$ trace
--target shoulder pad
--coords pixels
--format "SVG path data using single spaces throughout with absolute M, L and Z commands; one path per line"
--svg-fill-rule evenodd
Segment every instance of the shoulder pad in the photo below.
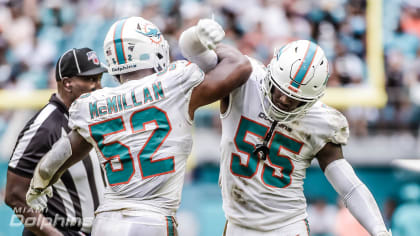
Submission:
M 194 63 L 185 60 L 181 60 L 170 64 L 167 69 L 157 74 L 157 77 L 164 77 L 163 79 L 168 81 L 172 84 L 171 86 L 177 87 L 181 87 L 183 92 L 185 93 L 203 81 L 204 77 L 204 72 Z
M 307 122 L 311 125 L 313 125 L 313 128 L 320 138 L 327 142 L 331 142 L 337 144 L 345 145 L 347 143 L 349 136 L 349 128 L 348 123 L 346 117 L 342 113 L 335 109 L 322 103 L 323 102 L 317 102 L 308 112 L 306 116 Z

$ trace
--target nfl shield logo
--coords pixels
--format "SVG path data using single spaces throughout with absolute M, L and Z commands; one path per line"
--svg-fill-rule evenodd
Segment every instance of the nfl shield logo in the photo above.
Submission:
M 95 65 L 99 65 L 100 63 L 95 51 L 89 51 L 91 52 L 87 52 L 88 61 L 89 60 L 91 60 Z

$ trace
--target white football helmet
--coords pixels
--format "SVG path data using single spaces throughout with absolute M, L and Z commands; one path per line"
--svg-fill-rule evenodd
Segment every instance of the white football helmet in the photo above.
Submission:
M 270 119 L 282 122 L 290 122 L 303 116 L 308 109 L 320 98 L 324 95 L 325 90 L 329 75 L 328 68 L 328 62 L 322 49 L 315 43 L 305 40 L 299 40 L 287 44 L 275 52 L 273 58 L 268 66 L 268 72 L 263 82 L 262 89 L 263 97 L 261 95 L 264 112 Z M 276 106 L 272 100 L 273 89 L 277 89 L 286 95 L 291 98 L 305 103 L 292 111 L 285 111 Z
M 108 69 L 109 74 L 113 75 L 117 75 L 139 70 L 144 69 L 153 68 L 157 72 L 164 70 L 169 64 L 169 46 L 158 28 L 151 22 L 140 17 L 132 17 L 120 20 L 113 24 L 109 30 L 104 41 L 104 50 L 106 59 L 109 66 Z

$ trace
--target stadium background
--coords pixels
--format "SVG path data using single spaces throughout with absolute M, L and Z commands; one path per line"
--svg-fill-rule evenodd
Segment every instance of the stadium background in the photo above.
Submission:
M 349 120 L 351 135 L 348 145 L 344 149 L 345 157 L 351 162 L 359 176 L 371 190 L 380 207 L 387 225 L 393 229 L 395 236 L 404 226 L 420 233 L 420 178 L 418 161 L 420 153 L 420 1 L 416 0 L 243 0 L 139 0 L 135 1 L 99 0 L 0 0 L 0 235 L 19 235 L 23 226 L 11 221 L 12 210 L 3 203 L 7 164 L 19 131 L 34 112 L 46 103 L 55 86 L 53 68 L 56 60 L 67 48 L 88 46 L 97 51 L 100 58 L 104 62 L 103 40 L 108 29 L 115 20 L 128 16 L 141 16 L 157 24 L 171 45 L 171 56 L 173 60 L 182 59 L 176 40 L 181 32 L 201 18 L 214 16 L 226 31 L 225 43 L 236 45 L 243 53 L 268 63 L 274 48 L 294 39 L 308 39 L 317 41 L 326 52 L 332 72 L 327 93 L 323 100 L 343 112 Z M 195 141 L 184 186 L 182 203 L 178 213 L 180 235 L 221 235 L 225 221 L 221 205 L 220 191 L 217 184 L 218 174 L 220 123 L 218 119 L 217 106 L 213 105 L 199 110 L 196 116 Z M 304 187 L 309 206 L 309 220 L 313 235 L 360 235 L 345 209 L 341 208 L 336 194 L 315 163 L 308 170 Z M 114 79 L 107 75 L 103 78 L 103 86 L 116 86 Z M 407 231 L 398 235 L 411 236 Z

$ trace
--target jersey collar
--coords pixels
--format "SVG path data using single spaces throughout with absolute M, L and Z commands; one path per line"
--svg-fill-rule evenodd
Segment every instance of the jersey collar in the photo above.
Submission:
M 53 104 L 62 112 L 68 115 L 68 110 L 63 102 L 57 97 L 56 93 L 52 94 L 52 95 L 49 100 L 49 103 Z

